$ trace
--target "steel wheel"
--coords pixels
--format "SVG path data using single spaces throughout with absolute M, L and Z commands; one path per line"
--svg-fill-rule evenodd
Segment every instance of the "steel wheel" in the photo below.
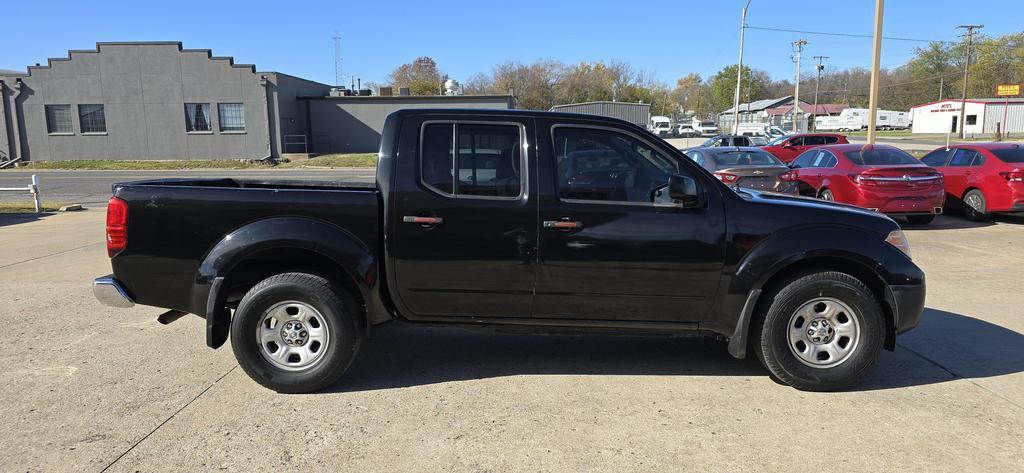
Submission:
M 801 363 L 814 368 L 828 368 L 836 366 L 846 361 L 857 348 L 861 333 L 859 316 L 846 304 L 838 299 L 826 297 L 819 297 L 806 302 L 790 316 L 788 328 L 788 344 L 791 351 Z
M 257 328 L 257 336 L 261 348 L 260 353 L 268 362 L 281 369 L 292 371 L 300 371 L 310 369 L 322 360 L 330 339 L 329 328 L 320 312 L 306 303 L 295 301 L 285 301 L 275 305 L 264 312 L 261 322 Z

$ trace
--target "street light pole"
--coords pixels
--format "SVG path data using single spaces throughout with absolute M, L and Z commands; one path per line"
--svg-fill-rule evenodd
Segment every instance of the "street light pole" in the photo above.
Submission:
M 829 58 L 828 56 L 814 56 L 814 58 L 818 60 L 818 64 L 816 65 L 817 75 L 815 87 L 814 102 L 814 107 L 812 113 L 814 117 L 812 123 L 812 130 L 816 132 L 816 120 L 818 112 L 818 102 L 819 88 L 821 73 L 824 68 L 823 61 Z
M 734 97 L 733 118 L 733 133 L 734 135 L 738 134 L 738 121 L 739 105 L 740 89 L 742 82 L 743 52 L 744 50 L 745 23 L 745 19 L 749 5 L 751 0 L 747 0 L 746 4 L 742 10 L 739 46 L 739 54 L 736 85 Z
M 791 110 L 793 127 L 793 132 L 798 133 L 801 131 L 799 127 L 799 119 L 801 110 L 799 104 L 801 56 L 803 46 L 807 44 L 806 40 L 801 39 L 792 43 L 795 51 L 796 72 L 794 98 L 793 109 Z
M 878 91 L 880 68 L 880 62 L 882 31 L 884 7 L 884 0 L 876 0 L 873 53 L 870 84 L 869 101 L 868 134 L 867 139 L 868 145 L 874 145 L 876 136 L 876 125 L 878 102 Z
M 975 29 L 979 29 L 984 27 L 984 25 L 959 25 L 957 29 L 966 29 L 967 46 L 964 69 L 962 92 L 962 100 L 959 118 L 959 138 L 964 140 L 966 126 L 965 119 L 966 97 L 967 92 L 968 78 L 971 54 L 972 41 Z

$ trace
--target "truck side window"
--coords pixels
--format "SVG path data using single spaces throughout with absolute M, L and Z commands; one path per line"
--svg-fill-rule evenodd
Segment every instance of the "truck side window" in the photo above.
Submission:
M 669 175 L 678 172 L 676 162 L 664 156 L 643 142 L 626 134 L 600 129 L 556 127 L 554 131 L 555 156 L 560 197 L 564 199 L 651 203 L 653 190 L 665 185 Z
M 424 126 L 423 131 L 420 160 L 422 181 L 426 186 L 445 194 L 470 197 L 476 196 L 516 198 L 522 193 L 522 163 L 519 127 L 514 125 L 496 124 L 431 123 Z

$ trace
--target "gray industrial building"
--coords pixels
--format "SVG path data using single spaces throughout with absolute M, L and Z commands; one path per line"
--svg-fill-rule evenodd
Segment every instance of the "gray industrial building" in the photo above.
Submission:
M 208 49 L 183 49 L 181 42 L 118 42 L 98 43 L 95 50 L 71 50 L 66 58 L 49 59 L 46 65 L 29 66 L 25 72 L 0 69 L 0 162 L 20 158 L 27 161 L 116 159 L 128 160 L 261 159 L 291 152 L 310 153 L 377 151 L 384 117 L 393 110 L 416 107 L 509 108 L 513 104 L 510 96 L 341 96 L 328 85 L 277 72 L 258 72 L 252 64 L 235 64 L 231 57 L 215 57 Z
M 554 106 L 549 110 L 570 113 L 575 113 L 595 115 L 616 118 L 630 122 L 642 127 L 647 127 L 650 119 L 650 104 L 627 102 L 601 101 L 589 102 L 559 105 Z
M 323 96 L 299 97 L 309 114 L 310 153 L 333 153 L 376 152 L 379 148 L 384 121 L 388 114 L 400 109 L 417 108 L 454 108 L 503 109 L 514 108 L 513 97 L 508 95 L 447 95 L 425 96 L 399 95 L 378 95 L 374 96 Z M 290 151 L 299 152 L 294 142 L 290 142 Z
M 29 160 L 146 159 L 158 160 L 240 158 L 256 159 L 281 155 L 284 135 L 306 130 L 306 115 L 299 110 L 296 96 L 327 95 L 331 86 L 275 72 L 257 72 L 253 65 L 235 64 L 231 57 L 215 57 L 206 49 L 183 49 L 181 42 L 134 42 L 130 43 L 98 43 L 95 50 L 71 50 L 67 58 L 50 59 L 47 65 L 29 66 L 26 73 L 0 74 L 0 121 L 5 126 L 0 136 L 0 148 L 8 157 Z

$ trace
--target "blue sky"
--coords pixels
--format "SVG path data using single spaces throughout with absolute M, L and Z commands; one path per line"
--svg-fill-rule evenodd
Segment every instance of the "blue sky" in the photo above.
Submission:
M 328 83 L 334 82 L 332 33 L 337 30 L 342 38 L 344 70 L 367 81 L 384 81 L 390 69 L 424 54 L 435 58 L 443 71 L 459 81 L 506 60 L 529 62 L 539 59 L 553 59 L 565 62 L 623 60 L 667 83 L 692 71 L 707 77 L 736 60 L 741 0 L 683 1 L 475 1 L 299 2 L 276 3 L 180 0 L 173 2 L 63 2 L 13 1 L 4 6 L 6 44 L 0 49 L 0 68 L 20 69 L 51 57 L 66 57 L 67 49 L 91 49 L 101 41 L 181 40 L 186 48 L 209 48 L 217 55 L 232 56 L 240 63 L 255 63 L 259 70 L 275 70 Z M 985 23 L 984 33 L 995 36 L 1024 29 L 1018 0 L 980 0 L 967 3 L 949 0 L 890 0 L 887 4 L 884 32 L 887 36 L 955 41 L 957 24 Z M 791 0 L 786 2 L 753 0 L 746 23 L 751 26 L 861 34 L 872 33 L 873 0 Z M 790 43 L 801 36 L 809 41 L 804 56 L 829 55 L 828 66 L 836 68 L 870 65 L 871 39 L 748 30 L 745 63 L 783 79 L 794 75 Z M 912 57 L 914 47 L 926 43 L 886 41 L 883 46 L 882 66 L 897 66 Z

